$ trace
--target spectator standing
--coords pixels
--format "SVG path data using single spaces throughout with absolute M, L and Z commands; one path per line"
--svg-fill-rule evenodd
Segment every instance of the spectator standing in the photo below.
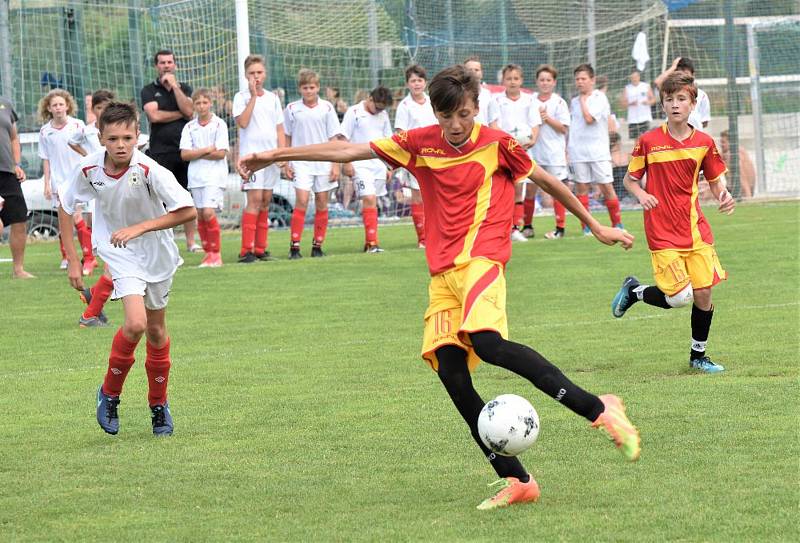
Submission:
M 627 118 L 629 138 L 635 141 L 644 133 L 649 130 L 652 119 L 653 121 L 651 107 L 656 102 L 654 94 L 650 85 L 642 81 L 640 72 L 634 69 L 629 76 L 629 82 L 623 90 L 620 97 L 620 105 L 627 109 Z
M 21 183 L 25 180 L 25 173 L 21 167 L 21 149 L 16 124 L 18 117 L 10 101 L 0 95 L 0 235 L 5 225 L 10 225 L 10 234 L 9 239 L 13 263 L 12 278 L 21 279 L 31 279 L 33 275 L 24 270 L 24 254 L 26 239 L 27 208 L 21 187 Z
M 186 83 L 179 82 L 175 74 L 177 67 L 174 52 L 165 48 L 155 53 L 153 61 L 157 72 L 157 78 L 151 83 L 143 87 L 140 94 L 143 109 L 150 123 L 150 141 L 147 155 L 173 173 L 181 187 L 188 191 L 188 163 L 182 159 L 179 145 L 183 128 L 193 116 L 192 87 Z M 194 219 L 184 226 L 188 251 L 197 252 L 203 248 L 195 242 L 196 227 Z

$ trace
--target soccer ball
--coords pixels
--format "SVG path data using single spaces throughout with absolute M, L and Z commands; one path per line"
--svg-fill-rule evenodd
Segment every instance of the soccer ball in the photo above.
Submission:
M 516 456 L 531 447 L 538 437 L 539 429 L 539 418 L 535 409 L 525 398 L 512 394 L 503 394 L 488 402 L 481 411 L 478 420 L 478 429 L 480 437 L 485 446 L 497 454 L 505 456 Z

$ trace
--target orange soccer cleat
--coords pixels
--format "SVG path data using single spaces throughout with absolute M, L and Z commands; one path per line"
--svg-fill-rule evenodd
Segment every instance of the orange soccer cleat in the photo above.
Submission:
M 478 505 L 476 509 L 483 510 L 488 510 L 505 507 L 515 503 L 536 502 L 541 494 L 537 483 L 532 476 L 529 475 L 529 480 L 526 484 L 514 477 L 507 477 L 494 482 L 489 485 L 490 487 L 500 485 L 503 487 L 493 496 L 485 500 Z
M 617 447 L 629 461 L 635 461 L 639 458 L 641 450 L 640 443 L 640 436 L 638 431 L 625 414 L 625 408 L 620 398 L 614 395 L 608 394 L 599 397 L 606 408 L 592 424 L 592 428 L 599 428 L 604 431 Z

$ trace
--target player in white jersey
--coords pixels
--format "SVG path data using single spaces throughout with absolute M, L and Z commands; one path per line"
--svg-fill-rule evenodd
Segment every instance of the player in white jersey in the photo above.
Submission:
M 310 192 L 313 191 L 315 204 L 314 229 L 311 257 L 324 257 L 322 248 L 328 225 L 328 205 L 330 191 L 338 187 L 339 163 L 295 161 L 286 165 L 287 177 L 294 180 L 296 195 L 296 200 L 290 226 L 291 234 L 289 259 L 301 259 L 300 246 Z M 289 104 L 284 111 L 284 128 L 286 133 L 288 146 L 299 146 L 326 142 L 338 138 L 340 134 L 340 126 L 335 107 L 331 102 L 319 98 L 320 82 L 318 74 L 310 69 L 302 69 L 298 75 L 298 87 L 302 98 Z
M 651 108 L 656 102 L 654 94 L 649 84 L 641 81 L 641 73 L 637 70 L 633 70 L 629 77 L 629 82 L 623 90 L 620 96 L 620 105 L 627 110 L 628 134 L 630 139 L 636 142 L 641 135 L 649 130 L 650 124 L 653 120 Z
M 347 110 L 342 123 L 342 134 L 350 143 L 365 143 L 380 138 L 389 137 L 393 134 L 388 114 L 384 111 L 392 102 L 392 93 L 387 87 L 379 86 L 372 90 L 367 98 Z M 354 184 L 358 195 L 362 203 L 362 218 L 365 230 L 365 241 L 364 252 L 377 253 L 383 252 L 378 243 L 378 219 L 377 198 L 387 194 L 388 171 L 384 161 L 376 159 L 356 161 L 352 163 L 354 171 Z
M 98 122 L 105 149 L 83 158 L 70 181 L 62 187 L 59 214 L 62 236 L 69 243 L 76 203 L 96 199 L 95 216 L 95 233 L 98 253 L 108 265 L 113 281 L 113 298 L 122 299 L 124 323 L 113 339 L 106 376 L 97 393 L 97 422 L 106 433 L 115 434 L 119 431 L 118 407 L 125 378 L 134 362 L 134 352 L 142 336 L 146 335 L 147 353 L 145 364 L 149 388 L 148 401 L 151 411 L 152 430 L 155 435 L 170 435 L 174 429 L 167 396 L 170 361 L 170 342 L 165 325 L 165 311 L 174 274 L 181 261 L 171 228 L 194 219 L 196 215 L 190 195 L 179 185 L 172 173 L 136 149 L 138 133 L 138 113 L 135 105 L 115 102 L 106 108 Z M 74 247 L 66 242 L 69 282 L 75 289 L 84 290 L 80 266 Z
M 187 175 L 188 187 L 198 212 L 197 225 L 205 255 L 199 267 L 219 267 L 223 264 L 220 253 L 221 248 L 220 227 L 216 214 L 216 210 L 221 210 L 228 171 L 226 156 L 229 149 L 227 124 L 212 112 L 212 92 L 208 89 L 202 88 L 195 91 L 191 96 L 196 117 L 183 127 L 179 145 L 182 160 L 189 162 Z
M 88 96 L 88 101 L 91 120 L 82 131 L 78 131 L 73 134 L 68 145 L 77 153 L 82 156 L 86 156 L 104 149 L 100 141 L 97 120 L 108 105 L 116 98 L 112 91 L 101 89 Z M 87 306 L 78 321 L 79 327 L 103 327 L 108 325 L 108 320 L 103 312 L 103 308 L 113 289 L 113 285 L 108 267 L 104 264 L 104 270 L 100 277 L 93 287 L 84 289 L 80 295 L 81 299 Z M 94 199 L 87 203 L 89 223 L 93 222 L 92 218 L 94 211 Z M 84 262 L 84 275 L 90 275 L 93 266 L 87 270 L 87 266 Z M 93 252 L 97 251 L 94 237 L 92 241 Z M 90 264 L 95 265 L 97 259 L 91 259 Z
M 499 128 L 498 122 L 499 118 L 499 111 L 490 91 L 483 82 L 483 77 L 482 64 L 478 56 L 471 56 L 466 59 L 463 64 L 465 68 L 469 71 L 481 82 L 480 91 L 478 102 L 478 113 L 475 118 L 476 121 L 492 128 Z
M 263 88 L 266 77 L 265 59 L 259 55 L 249 55 L 244 62 L 245 72 L 248 82 L 248 90 L 238 92 L 234 97 L 232 113 L 239 128 L 239 155 L 244 155 L 261 150 L 273 149 L 287 146 L 283 126 L 283 111 L 278 97 L 273 93 Z M 276 164 L 256 173 L 250 181 L 243 184 L 243 188 L 247 193 L 247 202 L 242 217 L 242 242 L 239 263 L 251 263 L 260 260 L 273 260 L 268 250 L 268 235 L 269 221 L 268 212 L 274 186 L 280 180 L 280 169 Z
M 613 175 L 610 152 L 608 122 L 610 111 L 610 105 L 605 94 L 594 88 L 595 80 L 594 70 L 590 64 L 582 64 L 574 69 L 575 84 L 579 94 L 572 99 L 570 106 L 571 120 L 568 147 L 568 153 L 576 188 L 576 196 L 586 210 L 589 211 L 589 190 L 592 183 L 599 185 L 611 219 L 611 225 L 622 229 L 619 201 L 613 187 Z M 585 223 L 583 227 L 583 235 L 592 235 Z
M 688 123 L 694 128 L 700 130 L 705 130 L 711 118 L 711 111 L 709 98 L 705 92 L 698 88 L 696 104 L 689 116 Z M 694 77 L 695 67 L 693 60 L 688 57 L 679 57 L 673 60 L 672 65 L 655 79 L 654 83 L 656 87 L 660 89 L 662 84 L 671 73 L 676 72 L 684 72 Z
M 417 63 L 408 67 L 405 72 L 406 86 L 410 92 L 398 105 L 395 116 L 395 129 L 399 131 L 405 131 L 415 128 L 433 125 L 438 123 L 433 111 L 429 97 L 425 91 L 427 84 L 427 75 L 425 69 Z M 412 220 L 416 231 L 419 248 L 425 248 L 425 234 L 424 207 L 418 183 L 415 177 L 405 169 L 401 169 L 398 173 L 402 181 L 411 191 L 411 210 Z
M 68 181 L 80 157 L 68 144 L 74 134 L 84 130 L 85 124 L 80 120 L 73 117 L 77 108 L 73 97 L 64 89 L 54 89 L 42 98 L 38 105 L 39 117 L 46 123 L 40 128 L 39 139 L 39 155 L 42 160 L 44 176 L 44 196 L 51 201 L 54 208 L 58 208 L 59 191 L 61 186 Z M 96 266 L 92 250 L 91 230 L 79 214 L 75 225 L 83 256 L 84 270 L 88 276 Z M 61 247 L 62 256 L 61 269 L 67 269 L 66 253 L 62 242 Z
M 533 99 L 531 94 L 521 92 L 524 79 L 522 67 L 516 64 L 508 64 L 502 68 L 502 79 L 505 91 L 494 96 L 499 114 L 498 120 L 499 128 L 512 135 L 529 154 L 538 137 L 541 121 L 539 110 L 533 106 Z M 515 241 L 527 241 L 527 237 L 521 233 L 524 220 L 524 202 L 528 186 L 535 186 L 528 180 L 515 185 L 515 201 L 511 239 Z
M 537 69 L 536 76 L 537 91 L 533 96 L 534 107 L 538 109 L 542 122 L 537 140 L 530 152 L 537 165 L 564 183 L 568 181 L 568 173 L 566 153 L 566 139 L 570 123 L 570 112 L 566 101 L 554 91 L 557 81 L 558 71 L 551 65 L 542 65 Z M 545 234 L 546 239 L 551 239 L 563 237 L 566 209 L 557 199 L 553 199 L 556 229 Z M 529 226 L 533 234 L 532 220 L 535 202 L 531 201 L 528 193 L 526 193 L 524 234 Z M 533 185 L 533 196 L 537 185 Z

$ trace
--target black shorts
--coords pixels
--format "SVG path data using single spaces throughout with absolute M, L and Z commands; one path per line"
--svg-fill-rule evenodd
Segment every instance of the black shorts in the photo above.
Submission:
M 635 142 L 639 139 L 640 136 L 649 130 L 650 125 L 650 121 L 643 121 L 645 122 L 629 124 L 628 128 L 629 138 Z
M 4 199 L 2 211 L 0 209 L 0 219 L 4 225 L 8 225 L 26 222 L 28 210 L 24 198 L 23 192 L 19 181 L 14 173 L 4 172 L 0 172 L 0 196 Z
M 180 152 L 158 153 L 152 153 L 148 151 L 148 155 L 158 163 L 172 172 L 181 186 L 188 191 L 188 162 L 181 159 Z

